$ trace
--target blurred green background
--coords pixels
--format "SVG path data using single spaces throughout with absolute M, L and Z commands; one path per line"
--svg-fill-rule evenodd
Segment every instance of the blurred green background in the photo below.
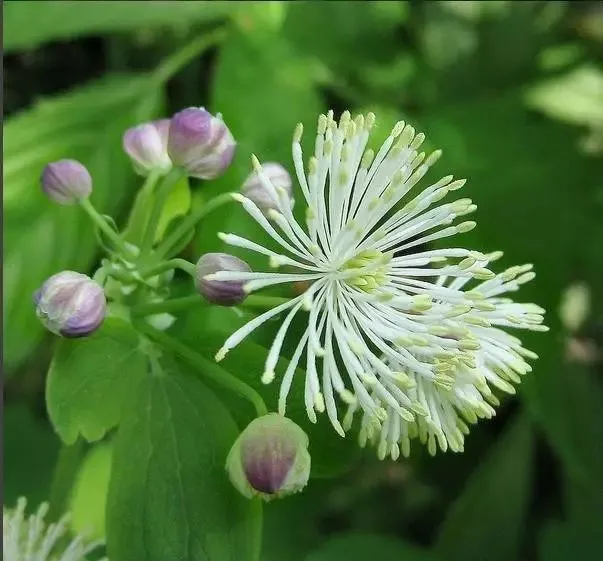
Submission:
M 463 237 L 462 244 L 481 250 L 505 250 L 502 267 L 532 261 L 538 278 L 521 290 L 517 299 L 545 306 L 550 333 L 525 335 L 526 345 L 541 356 L 514 399 L 505 399 L 496 418 L 473 429 L 462 455 L 446 454 L 431 458 L 416 444 L 409 460 L 378 462 L 371 450 L 361 454 L 336 478 L 314 478 L 303 494 L 266 507 L 262 561 L 425 561 L 603 560 L 603 180 L 603 10 L 601 2 L 465 1 L 159 2 L 8 1 L 4 3 L 4 318 L 4 503 L 10 507 L 21 494 L 35 504 L 48 498 L 60 445 L 47 420 L 44 402 L 45 376 L 53 345 L 34 317 L 30 295 L 45 278 L 62 269 L 91 270 L 99 254 L 90 226 L 74 209 L 49 205 L 37 188 L 43 164 L 62 157 L 77 157 L 91 169 L 95 182 L 94 203 L 123 222 L 138 185 L 121 147 L 121 135 L 128 126 L 194 104 L 222 113 L 240 146 L 235 162 L 224 178 L 193 190 L 193 205 L 218 191 L 237 188 L 249 170 L 249 154 L 290 165 L 290 137 L 298 120 L 311 131 L 319 111 L 375 111 L 378 121 L 377 135 L 384 139 L 395 121 L 405 119 L 426 133 L 429 146 L 445 150 L 435 172 L 469 178 L 465 193 L 476 201 L 478 228 Z M 91 526 L 101 535 L 111 448 L 106 442 L 87 450 L 84 462 L 65 480 L 53 483 L 69 487 L 75 530 Z M 212 37 L 213 46 L 173 75 L 152 72 L 172 53 L 192 39 Z M 187 249 L 189 258 L 216 246 L 215 229 L 227 230 L 242 216 L 231 211 L 213 216 Z M 191 313 L 182 320 L 192 338 L 197 320 Z

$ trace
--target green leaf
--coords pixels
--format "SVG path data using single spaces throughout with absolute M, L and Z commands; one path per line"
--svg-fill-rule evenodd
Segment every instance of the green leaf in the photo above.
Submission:
M 4 403 L 3 413 L 3 504 L 9 507 L 13 507 L 20 496 L 25 496 L 31 505 L 36 505 L 49 499 L 50 489 L 53 473 L 53 468 L 58 456 L 60 443 L 54 434 L 49 424 L 42 419 L 35 416 L 32 411 L 22 404 L 16 404 Z
M 182 561 L 250 561 L 258 559 L 261 528 L 261 504 L 257 501 L 249 501 L 238 494 L 229 482 L 224 468 L 226 456 L 239 431 L 226 408 L 198 379 L 170 367 L 163 375 L 146 377 L 135 391 L 136 400 L 127 410 L 115 439 L 107 512 L 107 538 L 108 556 L 113 561 L 163 561 L 167 559 Z
M 600 530 L 600 522 L 603 516 L 603 494 L 600 480 L 592 484 L 577 483 L 568 477 L 564 481 L 565 498 L 564 511 L 566 515 L 565 520 L 551 520 L 546 523 L 539 536 L 539 546 L 540 558 L 547 561 L 565 561 L 569 559 L 597 559 L 603 549 L 603 537 Z
M 596 373 L 590 372 L 585 368 L 575 364 L 568 364 L 563 354 L 563 347 L 557 343 L 555 349 L 541 356 L 538 366 L 542 377 L 531 381 L 526 388 L 525 397 L 544 427 L 553 447 L 559 454 L 566 470 L 570 476 L 583 485 L 600 485 L 603 468 L 603 448 L 592 444 L 603 439 L 603 425 L 600 419 L 599 409 L 603 399 L 603 389 Z M 551 335 L 559 341 L 565 334 L 552 332 Z
M 483 560 L 484 552 L 488 551 L 488 561 L 506 561 L 519 558 L 530 496 L 533 453 L 533 436 L 530 424 L 526 417 L 522 416 L 513 420 L 512 424 L 494 445 L 477 469 L 471 475 L 465 488 L 449 510 L 439 532 L 437 548 L 442 559 L 453 561 Z
M 337 535 L 329 540 L 320 548 L 304 558 L 304 561 L 348 561 L 352 559 L 374 559 L 380 561 L 435 561 L 436 557 L 431 553 L 416 546 L 392 537 L 369 534 L 360 534 L 356 532 Z
M 454 99 L 480 99 L 484 96 L 492 97 L 492 93 L 521 85 L 534 74 L 537 66 L 537 57 L 546 40 L 545 28 L 536 21 L 539 13 L 529 2 L 511 2 L 499 4 L 488 2 L 477 4 L 462 3 L 452 6 L 450 2 L 429 2 L 423 3 L 415 13 L 418 39 L 424 71 L 420 77 L 422 89 L 420 98 L 435 100 Z M 451 17 L 451 11 L 459 7 L 464 11 L 475 11 L 474 17 Z M 508 37 L 521 36 L 521 41 L 510 41 Z
M 114 76 L 97 81 L 61 96 L 41 101 L 33 107 L 8 119 L 4 129 L 4 316 L 4 356 L 6 369 L 11 372 L 28 356 L 43 337 L 44 331 L 32 310 L 31 295 L 50 275 L 64 269 L 88 270 L 96 252 L 96 241 L 93 227 L 79 208 L 55 205 L 45 198 L 38 187 L 40 174 L 46 163 L 65 157 L 78 159 L 89 168 L 94 182 L 92 201 L 101 212 L 115 215 L 128 200 L 135 184 L 130 162 L 121 149 L 121 136 L 127 127 L 156 116 L 162 91 L 150 86 L 148 79 L 137 76 Z
M 181 26 L 201 22 L 209 23 L 224 18 L 237 8 L 237 2 L 211 1 L 171 1 L 167 2 L 145 1 L 122 1 L 118 3 L 107 1 L 95 1 L 77 2 L 58 0 L 41 2 L 25 0 L 8 0 L 4 5 L 4 47 L 7 52 L 15 50 L 32 48 L 42 43 L 55 40 L 73 38 L 85 35 L 132 31 L 152 27 L 164 28 L 170 26 Z
M 529 106 L 544 113 L 550 117 L 574 124 L 595 127 L 603 127 L 603 72 L 594 66 L 587 65 L 575 69 L 563 75 L 542 82 L 528 89 L 526 93 L 526 101 Z
M 326 2 L 305 2 L 290 2 L 283 30 L 284 34 L 300 51 L 314 56 L 331 67 L 337 72 L 352 72 L 360 74 L 364 63 L 371 61 L 386 60 L 396 52 L 397 47 L 395 34 L 400 23 L 407 17 L 407 6 L 400 2 L 360 2 L 348 1 Z
M 105 513 L 110 474 L 112 451 L 112 445 L 108 443 L 101 443 L 90 450 L 83 461 L 76 476 L 69 503 L 69 511 L 71 515 L 71 528 L 75 534 L 86 534 L 92 539 L 104 539 L 105 533 Z
M 108 317 L 102 327 L 90 337 L 81 339 L 62 339 L 57 346 L 47 380 L 46 398 L 49 415 L 57 433 L 65 443 L 72 444 L 80 433 L 88 441 L 100 440 L 107 431 L 118 425 L 129 388 L 143 377 L 147 369 L 147 358 L 140 346 L 138 335 L 130 325 L 121 319 Z

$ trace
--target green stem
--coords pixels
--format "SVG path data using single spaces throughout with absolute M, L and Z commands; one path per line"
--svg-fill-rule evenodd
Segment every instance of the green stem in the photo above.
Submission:
M 93 280 L 100 285 L 103 286 L 108 276 L 108 272 L 105 266 L 101 267 L 95 272 L 93 276 Z
M 136 327 L 139 331 L 146 335 L 165 348 L 179 355 L 204 376 L 218 383 L 243 397 L 253 404 L 259 417 L 268 414 L 267 408 L 262 398 L 255 390 L 245 383 L 217 365 L 212 361 L 192 350 L 186 345 L 166 334 L 156 329 L 144 322 L 137 322 Z
M 142 317 L 164 313 L 169 313 L 187 310 L 194 306 L 201 304 L 209 304 L 198 293 L 190 296 L 171 299 L 160 302 L 151 303 L 138 305 L 131 308 L 131 313 L 133 317 Z
M 220 42 L 226 35 L 224 29 L 219 29 L 211 33 L 197 37 L 190 42 L 181 49 L 166 59 L 155 69 L 151 75 L 151 80 L 157 84 L 162 85 L 187 64 L 198 56 L 205 50 Z
M 184 176 L 185 172 L 179 168 L 173 168 L 162 180 L 156 192 L 151 211 L 145 230 L 141 247 L 141 255 L 146 255 L 150 250 L 153 244 L 161 214 L 163 208 L 171 190 L 178 180 Z
M 156 253 L 159 258 L 167 256 L 180 239 L 196 226 L 199 221 L 208 214 L 228 202 L 233 201 L 233 193 L 225 193 L 214 198 L 203 204 L 199 208 L 184 219 L 179 225 L 168 237 L 164 239 L 158 247 Z
M 153 303 L 143 304 L 133 307 L 131 311 L 133 317 L 143 317 L 163 313 L 169 313 L 188 310 L 192 307 L 200 305 L 208 305 L 209 303 L 197 293 L 189 296 L 171 299 Z M 275 307 L 286 302 L 286 298 L 273 297 L 267 296 L 256 296 L 252 295 L 247 297 L 245 301 L 239 305 L 242 307 L 267 309 Z
M 112 229 L 107 222 L 93 206 L 89 199 L 81 199 L 79 202 L 81 208 L 85 211 L 95 224 L 113 243 L 125 257 L 133 255 L 132 249 L 128 248 L 121 236 Z
M 148 268 L 143 268 L 139 271 L 139 275 L 143 278 L 148 278 L 153 277 L 164 272 L 178 268 L 183 270 L 191 276 L 195 278 L 196 270 L 195 265 L 185 260 L 185 259 L 176 258 L 152 266 Z
M 141 243 L 145 227 L 147 223 L 148 215 L 148 207 L 151 200 L 154 189 L 157 182 L 161 176 L 161 172 L 154 170 L 149 173 L 144 182 L 134 203 L 134 206 L 128 222 L 128 226 L 126 232 L 126 237 L 137 245 Z

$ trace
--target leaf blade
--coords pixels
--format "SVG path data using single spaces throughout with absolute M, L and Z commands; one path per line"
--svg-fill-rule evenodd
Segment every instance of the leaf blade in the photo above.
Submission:
M 134 384 L 147 372 L 147 358 L 140 348 L 137 334 L 127 323 L 116 318 L 107 318 L 101 328 L 91 337 L 78 340 L 61 339 L 51 364 L 47 381 L 46 398 L 49 415 L 56 431 L 66 444 L 74 444 L 79 434 L 91 442 L 101 439 L 107 431 L 118 425 L 129 385 Z
M 172 559 L 184 560 L 254 560 L 258 557 L 261 507 L 257 501 L 249 501 L 238 495 L 228 482 L 224 467 L 226 455 L 238 432 L 229 412 L 199 380 L 171 368 L 168 375 L 146 377 L 137 389 L 138 400 L 120 427 L 115 443 L 107 512 L 107 541 L 110 558 L 119 561 L 135 558 L 144 561 Z M 199 447 L 198 434 L 203 434 L 203 445 Z
M 442 559 L 453 561 L 465 561 L 469 559 L 481 559 L 487 550 L 489 561 L 506 561 L 519 558 L 523 524 L 526 515 L 530 491 L 532 459 L 534 443 L 530 423 L 524 415 L 515 419 L 472 475 L 455 503 L 451 506 L 439 531 L 436 548 Z
M 21 1 L 6 1 L 4 8 L 5 25 L 4 46 L 7 52 L 32 48 L 49 41 L 110 32 L 121 32 L 134 31 L 144 28 L 162 28 L 198 22 L 212 23 L 228 16 L 236 7 L 237 3 L 219 1 L 205 2 L 175 1 L 164 2 L 148 1 L 123 1 L 119 3 L 92 0 L 85 3 L 62 1 L 41 2 Z

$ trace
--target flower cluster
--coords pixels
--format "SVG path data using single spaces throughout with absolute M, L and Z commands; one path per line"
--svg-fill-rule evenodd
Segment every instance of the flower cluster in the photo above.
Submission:
M 178 265 L 194 277 L 197 290 L 210 303 L 226 306 L 244 305 L 251 292 L 283 283 L 295 283 L 301 293 L 266 310 L 229 336 L 215 356 L 218 361 L 265 322 L 281 314 L 282 321 L 266 357 L 262 381 L 268 385 L 277 378 L 276 366 L 287 334 L 296 317 L 305 313 L 305 331 L 295 343 L 291 361 L 279 378 L 278 412 L 283 416 L 294 378 L 303 376 L 305 408 L 312 423 L 324 411 L 336 431 L 343 437 L 357 419 L 361 445 L 374 444 L 380 458 L 409 455 L 411 439 L 419 438 L 433 455 L 440 450 L 462 451 L 470 423 L 493 416 L 499 401 L 494 391 L 510 393 L 531 368 L 526 359 L 536 358 L 509 329 L 544 331 L 542 309 L 534 304 L 513 302 L 507 295 L 535 277 L 531 265 L 514 266 L 496 274 L 491 267 L 503 252 L 485 253 L 442 243 L 446 238 L 471 231 L 477 223 L 463 218 L 477 209 L 471 198 L 460 198 L 447 202 L 442 199 L 462 188 L 466 181 L 449 175 L 420 189 L 418 184 L 442 155 L 439 149 L 428 155 L 419 150 L 426 137 L 404 122 L 399 122 L 376 152 L 368 145 L 376 117 L 371 113 L 353 118 L 346 110 L 337 123 L 332 112 L 319 116 L 314 151 L 305 169 L 301 145 L 303 126 L 298 124 L 292 143 L 293 163 L 306 210 L 301 223 L 294 214 L 293 179 L 279 162 L 261 163 L 253 156 L 253 170 L 236 194 L 223 194 L 186 219 L 167 245 L 190 231 L 204 213 L 226 201 L 236 200 L 275 242 L 270 248 L 232 233 L 218 234 L 226 244 L 265 255 L 272 268 L 287 267 L 287 271 L 254 271 L 240 258 L 219 252 L 202 255 L 196 265 L 183 260 L 161 261 L 169 250 L 153 249 L 154 227 L 168 190 L 182 174 L 206 180 L 222 175 L 232 161 L 236 144 L 223 120 L 201 108 L 188 108 L 166 119 L 140 125 L 125 132 L 122 143 L 137 173 L 147 176 L 146 186 L 161 178 L 148 226 L 140 247 L 131 247 L 91 206 L 92 179 L 83 165 L 68 159 L 48 165 L 42 176 L 42 190 L 59 204 L 78 202 L 112 241 L 122 261 L 93 279 L 68 271 L 52 276 L 35 296 L 37 314 L 52 332 L 66 336 L 87 336 L 102 324 L 106 308 L 106 274 L 129 287 L 148 289 L 146 303 L 158 303 L 157 284 L 171 278 L 169 271 Z M 262 482 L 290 469 L 292 458 L 276 461 L 272 447 L 254 446 L 253 459 L 261 449 L 274 461 L 260 470 L 253 461 L 234 464 L 260 481 L 258 490 L 263 493 Z
M 276 183 L 254 156 L 254 176 L 274 205 L 267 209 L 247 193 L 236 195 L 246 212 L 273 238 L 276 250 L 229 232 L 220 236 L 227 244 L 266 255 L 272 267 L 288 266 L 288 272 L 221 271 L 207 275 L 205 281 L 241 282 L 246 293 L 281 283 L 307 282 L 304 293 L 267 311 L 230 335 L 215 357 L 220 360 L 263 323 L 280 314 L 285 314 L 267 356 L 262 381 L 270 384 L 277 376 L 275 369 L 286 334 L 298 312 L 307 311 L 307 326 L 280 381 L 279 412 L 285 414 L 287 398 L 295 376 L 303 375 L 297 368 L 305 356 L 305 403 L 308 417 L 315 423 L 317 412 L 325 412 L 334 428 L 343 437 L 357 415 L 361 418 L 360 443 L 373 442 L 380 457 L 409 455 L 411 438 L 419 438 L 433 455 L 438 448 L 462 451 L 469 424 L 494 415 L 498 400 L 492 388 L 509 393 L 531 368 L 525 359 L 537 357 L 505 330 L 514 328 L 544 331 L 542 309 L 534 304 L 516 303 L 504 296 L 535 277 L 530 265 L 514 266 L 496 275 L 488 266 L 502 256 L 501 252 L 486 254 L 459 247 L 429 249 L 427 244 L 474 229 L 476 222 L 459 220 L 477 208 L 468 197 L 440 203 L 447 195 L 460 189 L 466 182 L 449 175 L 421 189 L 416 186 L 442 154 L 439 150 L 428 155 L 418 150 L 426 137 L 404 122 L 397 123 L 377 153 L 367 147 L 375 115 L 353 117 L 346 111 L 337 123 L 332 112 L 319 117 L 314 152 L 305 172 L 301 149 L 302 125 L 297 126 L 292 147 L 295 169 L 306 207 L 304 225 L 292 213 L 290 191 Z M 336 397 L 346 409 L 342 419 Z
M 92 334 L 103 322 L 107 310 L 105 293 L 110 291 L 113 274 L 121 284 L 120 292 L 128 296 L 142 280 L 135 270 L 134 262 L 140 255 L 140 248 L 124 242 L 122 238 L 94 208 L 89 200 L 93 190 L 93 181 L 90 173 L 84 165 L 73 159 L 63 159 L 46 165 L 41 174 L 41 190 L 50 200 L 63 205 L 79 203 L 96 224 L 121 252 L 120 262 L 105 270 L 99 270 L 100 284 L 85 275 L 71 271 L 63 271 L 48 278 L 34 295 L 36 314 L 51 332 L 66 337 L 80 337 Z M 123 136 L 123 147 L 138 175 L 164 177 L 176 168 L 190 177 L 212 179 L 225 172 L 233 158 L 237 143 L 219 115 L 215 116 L 203 108 L 191 107 L 177 113 L 171 118 L 141 124 L 127 130 Z M 157 277 L 141 284 L 147 288 L 157 289 Z M 168 313 L 155 317 L 167 326 L 172 319 Z M 211 291 L 213 283 L 203 283 Z M 234 259 L 226 255 L 226 261 Z M 172 277 L 163 275 L 164 280 Z

